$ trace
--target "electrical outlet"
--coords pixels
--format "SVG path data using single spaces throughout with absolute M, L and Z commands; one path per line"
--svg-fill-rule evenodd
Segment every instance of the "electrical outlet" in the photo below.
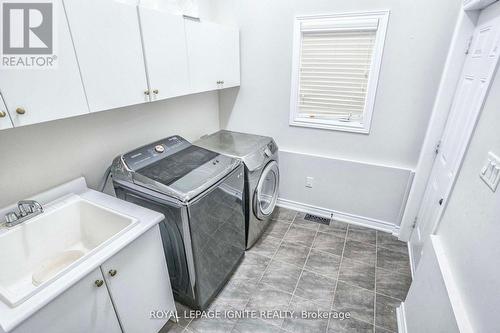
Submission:
M 312 177 L 306 177 L 306 182 L 305 186 L 308 188 L 312 188 L 313 186 L 314 178 Z
M 500 181 L 500 158 L 491 152 L 489 152 L 487 160 L 484 165 L 480 172 L 480 177 L 488 186 L 494 193 L 497 188 Z

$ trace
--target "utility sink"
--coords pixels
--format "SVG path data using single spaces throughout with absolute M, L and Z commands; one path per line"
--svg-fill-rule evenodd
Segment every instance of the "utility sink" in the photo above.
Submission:
M 0 299 L 10 306 L 15 307 L 35 294 L 63 275 L 134 226 L 138 221 L 134 218 L 122 214 L 86 200 L 75 194 L 52 204 L 44 206 L 44 213 L 14 227 L 0 229 Z

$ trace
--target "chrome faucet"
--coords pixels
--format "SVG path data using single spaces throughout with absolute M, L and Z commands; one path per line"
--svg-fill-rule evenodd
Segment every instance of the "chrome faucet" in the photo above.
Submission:
M 18 202 L 18 212 L 12 211 L 7 213 L 5 217 L 6 222 L 5 223 L 5 227 L 12 227 L 19 224 L 24 222 L 42 213 L 43 213 L 43 209 L 42 205 L 38 202 L 33 200 L 23 200 Z

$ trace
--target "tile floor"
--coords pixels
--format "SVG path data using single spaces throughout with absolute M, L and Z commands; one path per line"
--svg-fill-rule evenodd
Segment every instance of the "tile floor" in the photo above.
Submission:
M 323 333 L 350 332 L 397 332 L 395 309 L 405 297 L 411 282 L 407 245 L 387 233 L 334 221 L 327 225 L 306 221 L 303 214 L 279 207 L 273 214 L 273 221 L 263 236 L 253 248 L 247 252 L 243 261 L 228 283 L 211 305 L 211 310 L 292 310 L 296 313 L 303 311 L 336 311 L 350 312 L 352 318 L 341 320 L 332 318 L 316 319 L 291 318 L 279 319 L 231 319 L 227 318 L 209 319 L 195 319 L 181 318 L 177 324 L 170 323 L 161 331 L 190 333 L 221 332 L 243 333 L 250 332 L 319 332 Z M 178 303 L 178 309 L 181 314 L 185 308 Z

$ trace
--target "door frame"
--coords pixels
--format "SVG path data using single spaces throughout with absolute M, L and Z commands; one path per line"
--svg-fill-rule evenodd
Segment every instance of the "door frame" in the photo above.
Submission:
M 428 182 L 431 174 L 435 159 L 437 155 L 435 151 L 443 134 L 455 95 L 457 88 L 467 55 L 466 51 L 470 45 L 470 39 L 476 28 L 478 20 L 481 10 L 487 7 L 486 6 L 478 10 L 472 11 L 461 11 L 457 23 L 438 92 L 434 106 L 431 119 L 422 148 L 416 170 L 415 180 L 413 184 L 403 218 L 400 231 L 399 238 L 404 241 L 409 241 L 415 225 L 417 217 Z M 469 135 L 463 137 L 464 142 L 467 147 L 473 134 L 473 130 Z M 460 170 L 467 148 L 460 158 L 459 167 Z M 458 175 L 458 172 L 454 177 L 450 192 L 452 191 Z M 473 126 L 475 126 L 480 115 L 479 111 L 475 117 Z M 493 79 L 493 75 L 487 83 L 488 88 L 487 93 Z M 439 223 L 440 217 L 432 228 L 435 231 Z M 442 211 L 444 212 L 446 208 L 446 201 Z M 410 254 L 412 258 L 411 246 L 409 246 Z

